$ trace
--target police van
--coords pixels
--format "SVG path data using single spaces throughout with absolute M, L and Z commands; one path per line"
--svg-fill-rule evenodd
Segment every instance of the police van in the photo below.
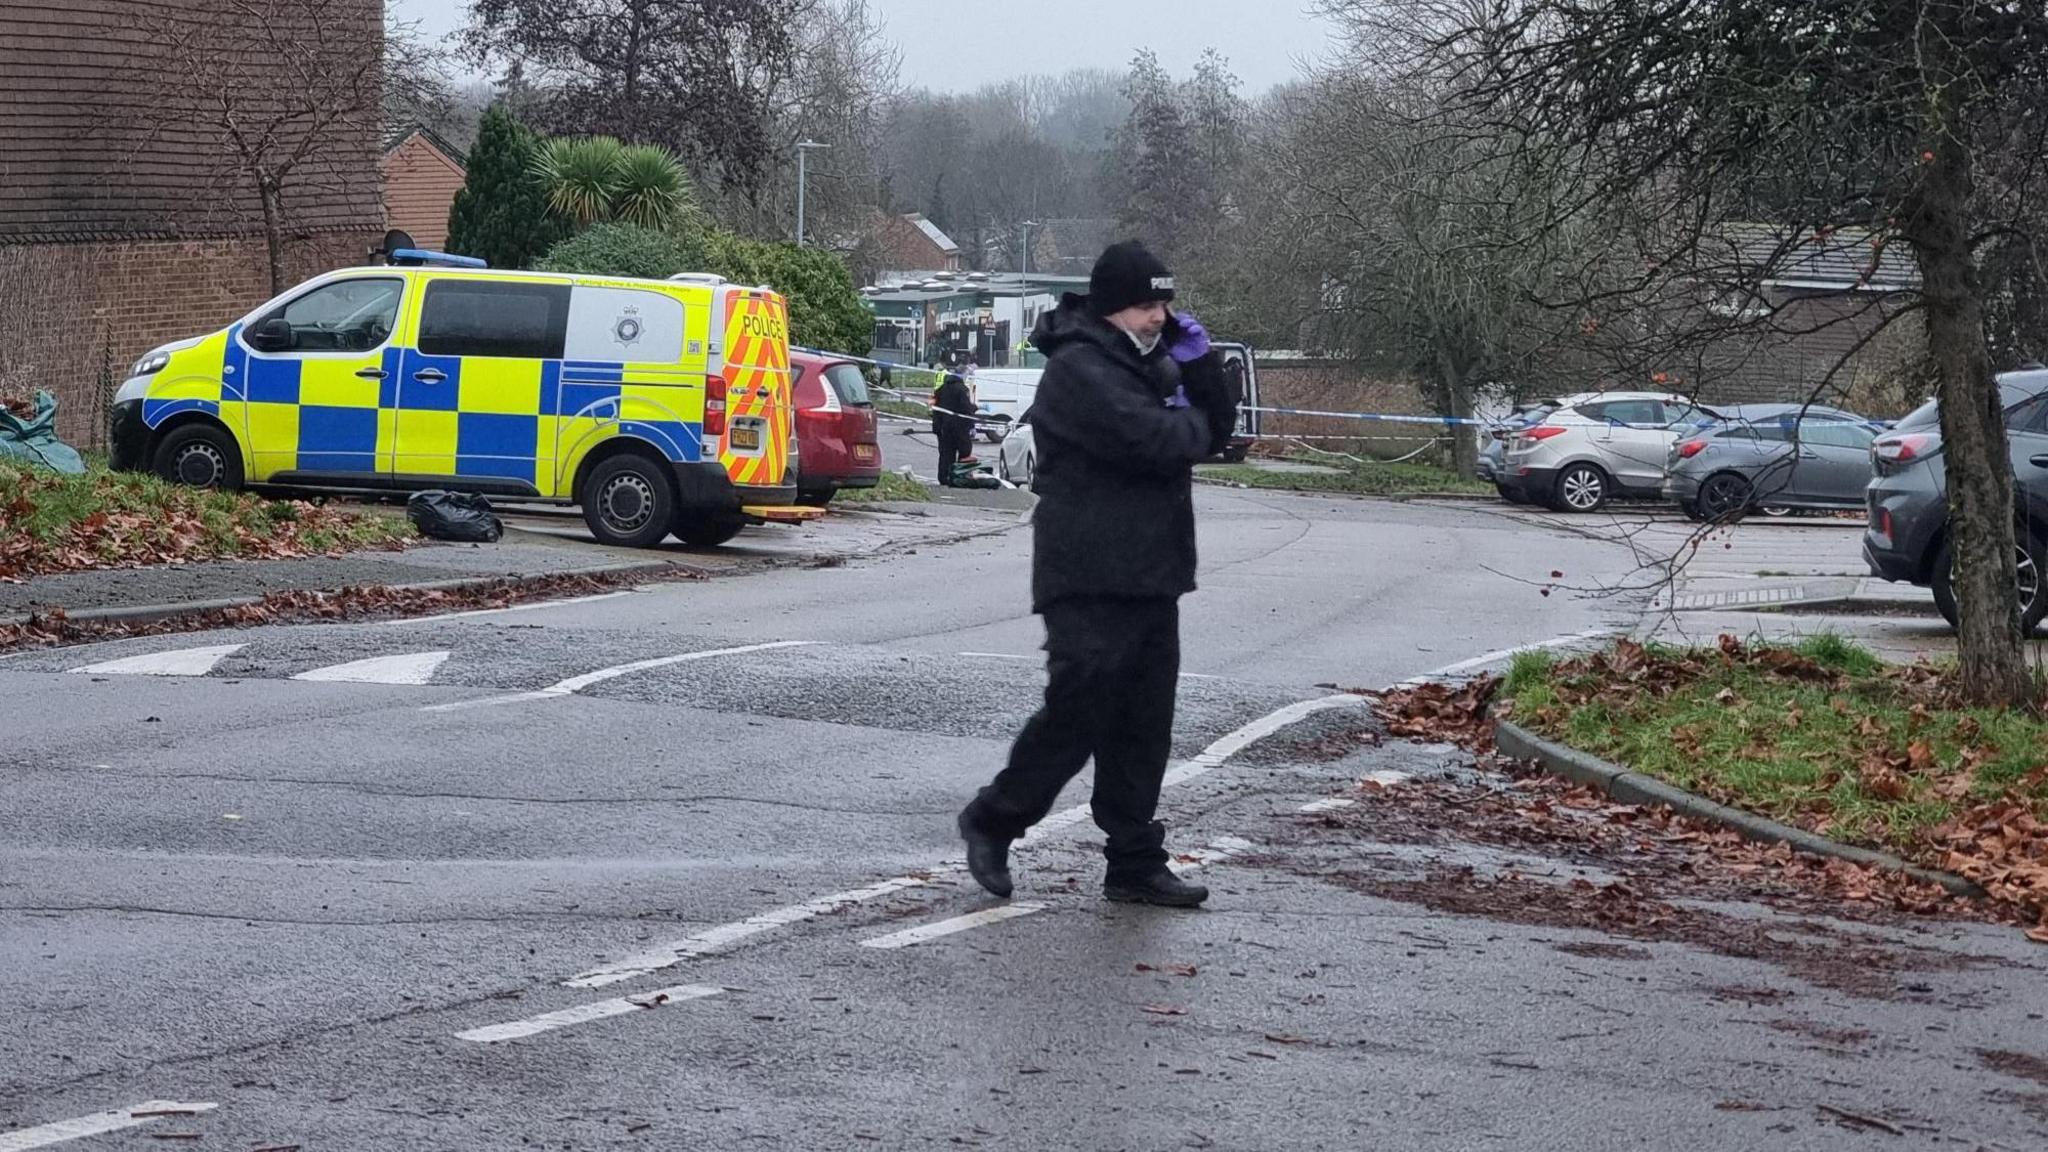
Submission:
M 390 253 L 391 264 L 343 269 L 309 280 L 218 332 L 162 346 L 141 358 L 116 396 L 112 420 L 113 465 L 196 486 L 384 493 L 446 488 L 520 501 L 576 503 L 599 542 L 651 547 L 672 533 L 693 546 L 721 545 L 748 523 L 811 518 L 817 511 L 797 508 L 786 301 L 777 293 L 695 274 L 660 280 L 488 270 L 478 260 L 403 249 Z

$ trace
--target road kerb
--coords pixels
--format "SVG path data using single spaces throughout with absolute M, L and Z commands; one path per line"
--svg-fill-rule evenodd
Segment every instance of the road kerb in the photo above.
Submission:
M 1538 736 L 1497 714 L 1494 721 L 1496 745 L 1504 755 L 1537 763 L 1545 771 L 1600 790 L 1621 803 L 1636 805 L 1662 805 L 1691 818 L 1730 828 L 1746 838 L 1764 843 L 1783 843 L 1798 852 L 1899 872 L 1921 882 L 1938 884 L 1954 895 L 1981 899 L 1986 893 L 1968 878 L 1914 865 L 1894 855 L 1842 844 L 1755 814 L 1719 804 L 1680 788 Z
M 581 578 L 621 581 L 637 577 L 700 572 L 692 566 L 668 561 L 657 561 L 593 566 L 542 573 L 526 573 L 508 576 L 467 577 L 389 585 L 371 582 L 368 587 L 386 587 L 399 592 L 460 592 L 485 589 L 515 589 L 526 585 Z M 124 624 L 153 623 L 185 616 L 262 605 L 264 596 L 241 596 L 215 599 L 71 610 L 63 610 L 66 619 L 79 623 Z M 61 609 L 55 608 L 0 617 L 0 626 L 19 625 Z M 304 589 L 304 591 L 335 592 L 340 588 Z

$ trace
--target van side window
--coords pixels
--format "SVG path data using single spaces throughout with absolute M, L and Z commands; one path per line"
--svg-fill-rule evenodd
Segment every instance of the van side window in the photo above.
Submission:
M 427 285 L 417 349 L 425 355 L 557 359 L 563 356 L 571 292 L 570 286 L 532 283 L 443 280 Z

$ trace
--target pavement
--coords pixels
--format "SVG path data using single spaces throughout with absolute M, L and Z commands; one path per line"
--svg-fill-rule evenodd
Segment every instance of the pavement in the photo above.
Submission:
M 1721 634 L 1781 641 L 1828 633 L 1850 639 L 1885 659 L 1902 663 L 1955 659 L 1954 633 L 1939 614 L 1927 589 L 1872 578 L 1861 556 L 1862 520 L 1837 516 L 1750 517 L 1732 526 L 1704 527 L 1667 508 L 1619 504 L 1596 516 L 1574 516 L 1486 501 L 1459 505 L 1608 542 L 1626 553 L 1619 565 L 1599 572 L 1568 572 L 1554 584 L 1556 594 L 1596 600 L 1621 599 L 1645 604 L 1637 636 L 1681 645 L 1712 644 Z M 2048 636 L 2038 636 L 2032 645 L 2035 660 L 2048 660 Z
M 1638 626 L 1650 594 L 1540 595 L 1554 571 L 1620 577 L 1636 562 L 1625 542 L 1496 509 L 1198 490 L 1203 589 L 1184 603 L 1185 677 L 1163 810 L 1179 865 L 1215 889 L 1209 908 L 1190 914 L 1105 904 L 1083 779 L 1018 857 L 1018 899 L 991 902 L 961 877 L 951 815 L 996 768 L 1043 686 L 1028 599 L 1029 533 L 1017 526 L 705 582 L 653 584 L 595 599 L 442 619 L 249 629 L 125 640 L 0 658 L 10 729 L 0 768 L 0 1147 L 322 1149 L 693 1148 L 1331 1149 L 2038 1148 L 2048 1137 L 2048 959 L 2011 929 L 1835 912 L 1635 873 L 1640 858 L 1683 850 L 1648 832 L 1605 854 L 1463 819 L 1513 783 L 1452 747 L 1394 741 L 1345 689 L 1497 666 L 1517 647 L 1578 645 Z M 1659 893 L 1653 916 L 1615 917 L 1645 893 Z
M 421 585 L 646 569 L 655 575 L 664 564 L 713 576 L 737 576 L 779 567 L 826 564 L 960 540 L 1013 527 L 1027 519 L 1035 500 L 1027 492 L 949 492 L 929 503 L 841 504 L 824 519 L 797 525 L 767 525 L 750 528 L 726 546 L 695 549 L 672 539 L 653 549 L 614 548 L 595 543 L 576 510 L 542 505 L 506 505 L 496 509 L 508 531 L 494 544 L 454 544 L 422 540 L 398 551 L 373 550 L 286 560 L 227 561 L 44 575 L 0 586 L 0 623 L 57 607 L 75 615 L 204 604 L 294 590 L 319 590 L 361 585 Z

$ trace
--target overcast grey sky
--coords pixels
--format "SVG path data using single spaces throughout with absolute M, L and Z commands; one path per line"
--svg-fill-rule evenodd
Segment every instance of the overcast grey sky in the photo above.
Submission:
M 903 79 L 908 85 L 955 92 L 1022 75 L 1059 73 L 1078 67 L 1124 68 L 1139 48 L 1152 47 L 1174 75 L 1187 75 L 1204 48 L 1213 46 L 1225 53 L 1250 94 L 1296 77 L 1300 60 L 1322 54 L 1330 29 L 1325 21 L 1306 14 L 1307 0 L 1153 0 L 1149 3 L 1101 0 L 871 0 L 903 56 Z M 429 36 L 446 36 L 466 23 L 466 0 L 387 0 L 394 18 L 418 21 Z

